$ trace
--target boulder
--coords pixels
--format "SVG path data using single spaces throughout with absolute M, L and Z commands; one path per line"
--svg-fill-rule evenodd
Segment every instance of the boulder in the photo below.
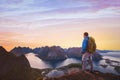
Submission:
M 46 75 L 47 78 L 57 78 L 65 75 L 66 74 L 62 71 L 57 70 L 53 70 L 51 71 L 47 74 Z

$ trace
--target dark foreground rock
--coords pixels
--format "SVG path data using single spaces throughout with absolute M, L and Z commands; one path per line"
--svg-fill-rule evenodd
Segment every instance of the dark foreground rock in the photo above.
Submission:
M 49 79 L 44 79 L 47 80 L 120 80 L 120 77 L 115 75 L 109 74 L 103 74 L 99 72 L 97 72 L 93 74 L 89 73 L 90 72 L 86 72 L 78 71 L 80 72 L 76 72 L 66 75 L 65 75 L 61 77 L 52 79 L 53 78 Z
M 11 53 L 8 53 L 1 45 L 0 48 L 0 80 L 32 80 L 30 79 L 31 73 L 31 68 L 29 63 L 27 59 L 24 55 L 18 57 Z

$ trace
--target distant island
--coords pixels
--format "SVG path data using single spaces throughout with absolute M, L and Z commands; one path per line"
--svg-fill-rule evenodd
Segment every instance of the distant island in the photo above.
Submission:
M 120 52 L 120 50 L 98 50 L 98 52 L 103 53 L 114 52 Z

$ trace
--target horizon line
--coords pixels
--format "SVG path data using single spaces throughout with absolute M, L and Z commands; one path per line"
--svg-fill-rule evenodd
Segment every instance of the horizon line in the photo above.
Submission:
M 39 46 L 40 47 L 37 46 L 33 48 L 28 46 L 15 46 L 9 50 L 6 49 L 5 46 L 0 45 L 2 47 L 7 51 L 9 52 L 15 48 L 15 47 L 18 48 L 18 47 L 25 48 L 29 48 L 33 50 L 33 49 L 38 48 L 46 47 L 47 46 L 48 47 L 51 47 L 56 46 L 57 48 L 57 46 L 63 49 L 76 48 L 82 48 L 77 46 L 75 47 L 76 46 L 70 47 L 65 47 L 67 48 L 56 45 L 48 46 L 46 45 L 46 46 Z M 112 51 L 120 51 L 120 50 L 110 49 L 98 49 L 96 50 L 107 51 L 105 50 Z

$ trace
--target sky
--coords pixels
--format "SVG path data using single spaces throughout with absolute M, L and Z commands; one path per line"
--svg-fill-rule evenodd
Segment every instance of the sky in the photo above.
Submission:
M 98 49 L 105 50 L 120 50 L 120 36 L 119 38 L 120 30 L 120 0 L 0 0 L 0 45 L 3 46 L 9 51 L 16 46 L 22 46 L 34 48 L 37 47 L 47 46 L 51 46 L 55 45 L 60 46 L 64 48 L 75 47 L 81 47 L 82 42 L 83 38 L 83 34 L 84 32 L 88 32 L 90 36 L 94 37 L 96 41 L 97 47 Z

